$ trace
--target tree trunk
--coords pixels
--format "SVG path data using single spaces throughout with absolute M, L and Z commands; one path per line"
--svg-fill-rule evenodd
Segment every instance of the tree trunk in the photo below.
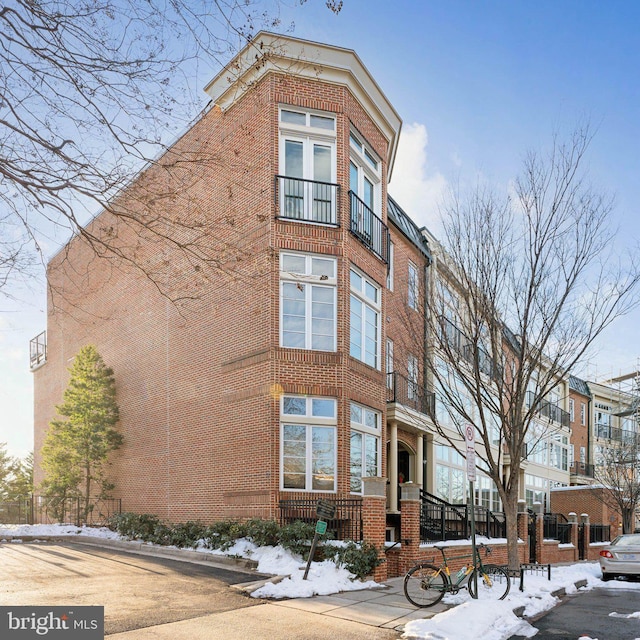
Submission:
M 633 533 L 634 529 L 634 510 L 626 508 L 622 508 L 622 524 L 623 534 Z
M 503 505 L 506 522 L 507 544 L 508 565 L 509 569 L 515 571 L 519 570 L 520 564 L 518 537 L 518 493 L 517 487 L 506 496 L 507 498 Z

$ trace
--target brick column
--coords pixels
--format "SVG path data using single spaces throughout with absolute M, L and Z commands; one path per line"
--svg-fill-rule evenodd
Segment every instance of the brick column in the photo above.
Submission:
M 384 561 L 374 570 L 373 579 L 378 582 L 384 582 L 388 578 L 385 553 L 386 515 L 386 478 L 378 477 L 363 477 L 363 503 L 362 507 L 363 529 L 363 541 L 373 544 L 378 550 L 378 557 Z
M 579 531 L 578 520 L 577 516 L 575 512 L 570 512 L 568 515 L 568 521 L 571 526 L 570 529 L 570 541 L 574 548 L 574 561 L 579 560 Z
M 583 528 L 584 544 L 585 556 L 585 560 L 590 560 L 590 553 L 589 555 L 590 547 L 590 523 L 589 514 L 583 512 L 580 517 L 580 521 Z
M 539 502 L 534 502 L 533 506 L 533 510 L 535 514 L 536 540 L 536 561 L 540 564 L 545 564 L 546 560 L 543 556 L 543 551 L 544 547 L 543 543 L 544 539 L 544 518 L 543 505 Z
M 522 563 L 528 563 L 530 559 L 529 554 L 529 515 L 527 511 L 526 500 L 518 500 L 517 526 L 518 538 L 524 541 L 524 545 Z
M 420 535 L 420 511 L 421 507 L 420 496 L 420 487 L 412 483 L 406 483 L 402 485 L 402 499 L 400 500 L 401 520 L 400 535 L 401 539 L 400 570 L 405 572 L 418 561 L 419 557 Z

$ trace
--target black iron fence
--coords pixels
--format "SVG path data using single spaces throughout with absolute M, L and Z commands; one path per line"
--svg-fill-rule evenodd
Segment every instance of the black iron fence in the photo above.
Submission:
M 111 516 L 122 512 L 122 499 L 112 499 L 92 498 L 87 509 L 84 499 L 79 497 L 66 497 L 31 495 L 7 502 L 0 502 L 0 524 L 71 524 L 78 526 L 85 524 L 95 526 L 105 526 Z
M 594 465 L 574 461 L 570 466 L 570 473 L 572 474 L 584 476 L 593 478 L 595 469 Z
M 596 543 L 607 542 L 611 540 L 610 525 L 606 524 L 590 524 L 589 529 L 590 543 Z
M 352 498 L 350 499 L 338 499 L 329 501 L 336 506 L 335 517 L 327 522 L 327 533 L 337 540 L 352 540 L 358 542 L 362 540 L 362 498 Z M 295 521 L 299 521 L 314 524 L 319 520 L 316 512 L 318 501 L 314 499 L 284 499 L 279 502 L 281 524 L 288 524 Z
M 541 417 L 545 417 L 549 420 L 560 424 L 566 427 L 570 427 L 570 414 L 556 405 L 555 403 L 540 399 L 536 402 L 536 394 L 531 391 L 527 391 L 526 400 L 527 407 L 531 407 L 535 403 L 536 410 Z

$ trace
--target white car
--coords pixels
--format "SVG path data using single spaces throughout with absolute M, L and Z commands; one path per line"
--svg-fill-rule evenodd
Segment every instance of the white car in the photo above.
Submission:
M 615 578 L 619 576 L 640 576 L 640 534 L 626 534 L 616 537 L 611 544 L 601 550 L 599 559 L 602 576 L 603 581 L 607 581 Z

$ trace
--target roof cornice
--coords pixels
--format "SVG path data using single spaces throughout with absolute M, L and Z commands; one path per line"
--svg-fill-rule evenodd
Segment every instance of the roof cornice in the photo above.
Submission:
M 356 53 L 351 50 L 262 31 L 257 34 L 231 62 L 206 85 L 205 91 L 222 111 L 226 110 L 252 86 L 268 73 L 272 72 L 297 76 L 347 87 L 366 112 L 371 116 L 388 142 L 387 179 L 391 178 L 402 120 Z

